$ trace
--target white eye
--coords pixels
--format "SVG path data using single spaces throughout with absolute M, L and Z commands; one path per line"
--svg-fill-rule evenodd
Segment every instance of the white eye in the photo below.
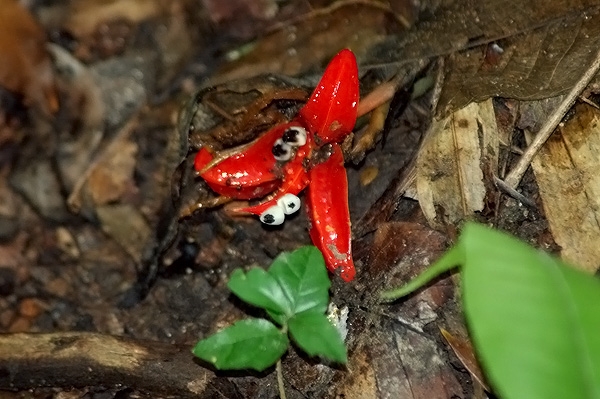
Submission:
M 277 205 L 273 205 L 263 212 L 259 217 L 262 223 L 269 225 L 279 225 L 283 223 L 285 219 L 284 211 L 281 207 Z
M 277 161 L 286 161 L 290 160 L 292 155 L 291 147 L 288 143 L 284 143 L 282 139 L 277 139 L 272 148 L 272 153 L 274 157 Z
M 278 206 L 281 207 L 286 215 L 289 215 L 294 213 L 300 209 L 301 201 L 297 196 L 289 193 L 281 197 L 277 202 Z
M 294 126 L 287 129 L 284 133 L 282 137 L 283 142 L 288 144 L 292 146 L 296 146 L 299 147 L 305 145 L 307 140 L 307 133 L 305 129 L 301 127 Z

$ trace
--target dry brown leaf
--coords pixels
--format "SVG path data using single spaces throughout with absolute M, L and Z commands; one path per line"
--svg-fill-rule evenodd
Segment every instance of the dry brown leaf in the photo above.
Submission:
M 87 187 L 96 205 L 104 205 L 119 200 L 123 195 L 133 184 L 133 175 L 136 162 L 137 144 L 125 137 L 115 148 L 117 150 L 101 161 L 91 173 L 87 183 Z
M 71 2 L 68 14 L 68 19 L 65 23 L 65 29 L 78 38 L 81 38 L 93 34 L 100 24 L 112 22 L 116 20 L 123 20 L 134 24 L 157 15 L 162 11 L 162 2 L 158 0 L 108 0 L 98 1 L 76 0 Z
M 474 380 L 478 382 L 482 387 L 488 391 L 490 391 L 490 389 L 486 382 L 481 369 L 477 361 L 473 347 L 470 341 L 467 339 L 456 336 L 452 334 L 443 328 L 439 328 L 441 333 L 465 368 L 468 370 Z
M 532 164 L 550 229 L 557 244 L 562 247 L 561 256 L 564 260 L 591 273 L 597 271 L 600 264 L 600 200 L 600 175 L 597 168 L 600 163 L 600 111 L 586 104 L 580 104 L 575 107 L 574 117 L 557 129 L 534 159 Z
M 419 202 L 425 216 L 430 224 L 441 228 L 447 223 L 454 223 L 470 216 L 475 212 L 483 210 L 486 193 L 485 174 L 484 169 L 497 171 L 498 135 L 492 101 L 490 100 L 480 103 L 473 103 L 441 120 L 433 122 L 417 158 L 417 170 L 416 185 Z
M 341 397 L 349 399 L 376 398 L 378 390 L 377 385 L 377 377 L 371 360 L 367 351 L 361 350 L 351 354 L 350 361 L 352 366 L 348 371 L 348 375 L 344 382 L 337 387 L 336 397 Z
M 462 388 L 451 370 L 451 366 L 443 361 L 443 353 L 436 341 L 423 334 L 404 328 L 400 324 L 392 325 L 384 321 L 382 326 L 362 335 L 363 344 L 350 353 L 349 370 L 341 376 L 343 382 L 337 386 L 335 397 L 362 398 L 391 398 L 414 399 L 449 398 L 462 395 Z
M 478 101 L 495 96 L 525 100 L 540 99 L 565 94 L 583 74 L 595 58 L 597 52 L 589 50 L 600 47 L 600 13 L 596 11 L 557 21 L 528 33 L 517 35 L 489 46 L 485 51 L 480 48 L 470 49 L 451 56 L 445 64 L 445 80 L 438 106 L 438 113 L 444 113 L 450 110 L 459 108 L 473 101 Z
M 454 54 L 446 67 L 447 83 L 437 109 L 445 114 L 472 101 L 480 101 L 491 96 L 537 99 L 560 94 L 572 87 L 592 61 L 595 54 L 592 50 L 600 46 L 600 24 L 598 20 L 600 0 L 546 0 L 541 7 L 538 2 L 523 2 L 519 0 L 457 0 L 441 3 L 440 7 L 429 15 L 424 15 L 412 30 L 387 39 L 375 48 L 363 64 L 380 65 L 390 63 L 401 65 L 420 59 Z
M 321 67 L 338 51 L 343 48 L 350 48 L 360 57 L 369 48 L 384 38 L 388 33 L 400 30 L 401 26 L 390 10 L 374 2 L 342 2 L 326 9 L 316 11 L 300 18 L 295 22 L 279 28 L 258 41 L 251 52 L 235 61 L 228 64 L 213 78 L 212 84 L 269 73 L 274 73 L 295 76 L 316 66 Z
M 404 397 L 416 399 L 449 398 L 455 395 L 459 385 L 454 376 L 448 369 L 446 364 L 442 361 L 441 352 L 433 340 L 414 331 L 408 330 L 401 334 L 397 333 L 393 335 L 397 344 L 397 349 L 410 390 L 410 396 L 389 396 L 392 397 Z
M 96 212 L 104 232 L 115 240 L 136 262 L 140 263 L 142 259 L 142 252 L 152 233 L 148 223 L 139 210 L 129 204 L 117 204 L 111 205 L 100 206 L 96 208 Z
M 462 50 L 534 30 L 566 17 L 584 15 L 600 6 L 600 0 L 545 0 L 542 7 L 538 2 L 525 2 L 518 0 L 455 0 L 437 3 L 441 6 L 434 10 L 429 10 L 427 15 L 421 16 L 414 29 L 388 38 L 372 51 L 372 63 L 409 63 L 419 59 L 446 55 Z
M 55 86 L 51 60 L 45 48 L 46 36 L 43 29 L 28 11 L 15 0 L 0 0 L 0 86 L 12 92 L 22 95 L 26 105 L 39 107 L 48 114 L 58 111 L 58 98 Z

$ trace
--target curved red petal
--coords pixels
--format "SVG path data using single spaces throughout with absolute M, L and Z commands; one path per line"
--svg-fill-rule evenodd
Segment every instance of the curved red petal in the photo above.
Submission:
M 312 134 L 316 134 L 322 141 L 322 143 L 339 142 L 352 131 L 356 121 L 359 98 L 358 70 L 355 56 L 350 50 L 344 49 L 337 54 L 328 65 L 319 83 L 306 104 L 299 113 Z
M 332 272 L 341 267 L 340 276 L 346 281 L 351 281 L 356 275 L 351 253 L 351 228 L 348 203 L 348 186 L 343 156 L 339 145 L 333 144 L 334 151 L 328 160 L 315 166 L 309 171 L 310 184 L 306 201 L 310 223 L 309 233 L 313 242 L 322 252 L 328 269 Z
M 282 137 L 284 131 L 291 126 L 298 126 L 297 122 L 278 125 L 264 134 L 243 151 L 239 152 L 220 162 L 200 175 L 215 192 L 238 199 L 248 199 L 259 198 L 268 194 L 277 188 L 281 181 L 281 173 L 277 173 L 278 164 L 272 153 L 272 148 L 276 140 Z M 212 159 L 212 155 L 204 148 L 197 153 L 194 165 L 196 170 L 201 171 Z

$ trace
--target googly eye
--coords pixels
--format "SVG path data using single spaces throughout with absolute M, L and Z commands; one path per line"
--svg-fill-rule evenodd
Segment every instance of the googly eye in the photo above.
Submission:
M 287 129 L 284 133 L 282 137 L 283 142 L 288 144 L 292 146 L 296 146 L 299 147 L 305 145 L 307 140 L 307 133 L 306 129 L 298 126 L 294 126 Z
M 292 149 L 290 145 L 286 143 L 284 143 L 282 139 L 277 139 L 275 143 L 272 148 L 272 153 L 274 157 L 277 161 L 287 161 L 291 159 L 292 153 Z
M 273 205 L 263 212 L 259 217 L 262 223 L 269 225 L 280 225 L 284 222 L 285 218 L 284 210 L 278 205 Z
M 294 213 L 300 209 L 301 201 L 297 196 L 289 193 L 284 195 L 277 201 L 277 205 L 283 209 L 283 211 L 286 215 L 290 215 Z

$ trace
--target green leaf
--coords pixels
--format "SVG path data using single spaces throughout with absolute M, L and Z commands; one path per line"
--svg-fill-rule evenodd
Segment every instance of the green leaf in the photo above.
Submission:
M 323 257 L 320 251 L 315 246 L 304 246 L 291 253 L 282 253 L 275 259 L 269 270 L 269 272 L 276 280 L 282 288 L 285 295 L 291 304 L 293 314 L 295 314 L 311 310 L 322 314 L 326 311 L 329 300 L 329 292 L 330 282 Z
M 262 319 L 249 319 L 237 322 L 233 325 L 197 343 L 193 350 L 194 355 L 212 364 L 218 369 L 238 370 L 243 369 L 251 369 L 262 371 L 271 366 L 285 353 L 289 344 L 288 337 L 269 321 Z
M 246 302 L 265 309 L 271 314 L 275 315 L 277 322 L 284 321 L 293 314 L 292 308 L 292 304 L 276 279 L 264 270 L 260 268 L 252 268 L 246 274 L 242 269 L 237 269 L 233 272 L 228 285 L 229 289 L 237 296 Z
M 600 283 L 596 278 L 574 269 L 540 251 L 534 249 L 512 237 L 475 224 L 467 224 L 459 241 L 465 254 L 462 286 L 465 311 L 474 342 L 488 376 L 500 395 L 504 399 L 529 398 L 559 399 L 600 398 Z
M 435 264 L 431 265 L 422 273 L 400 288 L 382 292 L 380 296 L 383 301 L 392 301 L 407 295 L 421 288 L 440 275 L 461 264 L 464 263 L 464 249 L 462 245 L 458 244 L 445 253 Z
M 339 332 L 330 322 L 324 314 L 314 311 L 310 311 L 297 314 L 289 320 L 289 331 L 292 337 L 299 347 L 310 356 L 320 356 L 336 362 L 345 364 L 347 360 L 346 348 Z

